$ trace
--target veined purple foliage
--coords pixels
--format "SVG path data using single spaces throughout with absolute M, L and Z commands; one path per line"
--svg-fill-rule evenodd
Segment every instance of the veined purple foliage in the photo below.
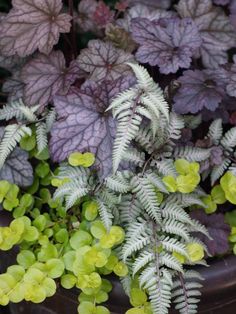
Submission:
M 79 69 L 78 64 L 76 61 L 71 62 L 69 68 L 66 68 L 65 59 L 63 53 L 60 51 L 52 51 L 50 55 L 38 54 L 25 65 L 22 70 L 21 75 L 22 80 L 25 85 L 24 90 L 24 99 L 27 105 L 34 105 L 38 104 L 42 107 L 46 106 L 52 99 L 57 93 L 63 94 L 67 93 L 70 87 L 78 77 L 79 78 L 83 77 L 85 73 Z
M 71 16 L 64 13 L 60 13 L 62 9 L 62 1 L 60 0 L 49 1 L 45 0 L 13 0 L 12 3 L 13 8 L 9 13 L 2 21 L 0 25 L 0 49 L 3 54 L 9 56 L 16 54 L 22 57 L 30 55 L 38 49 L 41 53 L 49 54 L 53 47 L 58 42 L 60 33 L 66 33 L 70 31 L 71 23 Z
M 178 80 L 181 84 L 181 86 L 174 97 L 174 106 L 173 104 L 174 111 L 180 114 L 191 113 L 196 113 L 200 111 L 205 108 L 213 112 L 219 105 L 225 95 L 225 89 L 227 80 L 226 76 L 225 71 L 219 69 L 218 71 L 214 70 L 193 70 L 195 71 L 189 70 L 185 71 L 183 75 Z
M 110 173 L 112 166 L 112 147 L 116 132 L 116 123 L 112 116 L 111 112 L 105 112 L 114 96 L 123 90 L 129 87 L 133 82 L 133 77 L 124 76 L 112 81 L 104 81 L 100 83 L 88 80 L 82 85 L 80 90 L 74 88 L 67 96 L 55 96 L 54 103 L 58 116 L 58 120 L 54 125 L 51 134 L 50 148 L 54 161 L 62 161 L 66 159 L 70 153 L 77 151 L 82 152 L 92 151 L 96 156 L 96 164 L 99 174 L 102 178 Z
M 193 55 L 198 47 L 199 48 L 202 42 L 196 26 L 190 18 L 182 19 L 176 18 L 170 19 L 166 19 L 162 22 L 158 20 L 151 21 L 147 19 L 136 18 L 132 20 L 132 35 L 134 40 L 140 45 L 136 54 L 136 58 L 142 63 L 148 63 L 153 66 L 158 65 L 161 73 L 167 74 L 170 73 L 175 73 L 180 68 L 189 68 Z

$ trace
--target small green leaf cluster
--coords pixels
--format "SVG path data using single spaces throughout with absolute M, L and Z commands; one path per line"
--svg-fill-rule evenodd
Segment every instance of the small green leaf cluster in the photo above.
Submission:
M 191 163 L 184 159 L 177 159 L 174 163 L 175 168 L 177 172 L 177 176 L 175 177 L 170 175 L 163 177 L 163 181 L 167 187 L 168 191 L 173 193 L 179 191 L 177 192 L 184 193 L 189 193 L 193 192 L 198 185 L 200 181 L 199 168 L 200 167 L 198 163 L 194 162 Z
M 206 213 L 209 214 L 214 213 L 217 209 L 217 205 L 223 204 L 227 201 L 224 190 L 222 189 L 221 185 L 217 185 L 213 187 L 210 194 L 203 197 L 202 200 L 205 205 L 205 207 L 204 208 Z
M 225 194 L 226 199 L 231 203 L 234 204 L 236 204 L 236 176 L 231 172 L 229 171 L 225 173 L 220 180 L 220 184 Z

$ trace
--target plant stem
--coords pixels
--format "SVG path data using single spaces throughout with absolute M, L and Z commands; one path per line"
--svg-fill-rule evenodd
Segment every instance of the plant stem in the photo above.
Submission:
M 69 12 L 72 18 L 71 36 L 72 50 L 72 54 L 74 60 L 77 56 L 77 52 L 76 37 L 76 36 L 74 20 L 74 7 L 73 0 L 69 0 Z

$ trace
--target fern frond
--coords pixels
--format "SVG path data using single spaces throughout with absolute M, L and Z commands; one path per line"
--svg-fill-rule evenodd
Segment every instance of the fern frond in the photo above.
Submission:
M 0 110 L 0 120 L 5 120 L 7 121 L 13 118 L 15 118 L 20 121 L 24 121 L 25 120 L 31 122 L 33 122 L 37 120 L 35 113 L 38 110 L 39 106 L 29 107 L 26 106 L 20 98 L 19 100 L 6 105 L 1 109 Z
M 163 159 L 165 160 L 158 161 L 154 161 L 156 167 L 158 171 L 161 175 L 166 176 L 170 175 L 176 177 L 177 175 L 177 174 L 176 170 L 174 166 L 173 160 L 169 159 Z
M 217 166 L 214 166 L 211 172 L 211 176 L 210 174 L 211 180 L 211 185 L 213 186 L 217 180 L 221 177 L 228 168 L 230 166 L 231 162 L 231 160 L 227 158 L 226 158 L 222 161 L 221 165 Z
M 167 194 L 169 193 L 168 190 L 167 190 L 165 185 L 162 180 L 158 175 L 153 172 L 149 173 L 147 173 L 146 176 L 150 183 L 154 186 L 160 191 Z
M 139 150 L 134 149 L 130 149 L 126 151 L 125 151 L 123 155 L 123 160 L 127 162 L 130 162 L 139 166 L 140 167 L 142 167 L 145 161 L 145 154 L 142 152 L 137 151 Z
M 46 123 L 42 122 L 38 122 L 37 124 L 36 122 L 36 134 L 37 148 L 39 153 L 43 151 L 47 146 L 48 145 L 47 132 L 47 128 Z
M 184 127 L 184 120 L 181 116 L 176 114 L 172 112 L 170 114 L 170 120 L 168 128 L 168 136 L 170 139 L 177 140 L 181 137 L 181 131 Z
M 5 127 L 4 134 L 2 139 L 0 143 L 0 169 L 1 169 L 5 161 L 9 155 L 14 149 L 20 141 L 25 135 L 31 136 L 32 132 L 30 128 L 24 125 L 12 124 Z
M 50 131 L 53 125 L 56 120 L 56 113 L 55 109 L 51 109 L 47 114 L 45 124 L 46 122 L 46 128 L 47 132 L 51 132 Z
M 142 204 L 140 202 L 137 198 L 137 196 L 133 194 L 130 194 L 123 196 L 121 201 L 119 205 L 118 206 L 118 210 L 120 214 L 120 218 L 121 222 L 125 225 L 128 225 L 136 221 L 137 217 L 139 217 L 143 210 Z
M 229 131 L 227 131 L 220 142 L 223 147 L 227 149 L 231 149 L 235 147 L 236 145 L 236 127 L 231 128 Z
M 66 205 L 66 210 L 67 210 L 74 206 L 79 199 L 84 196 L 88 194 L 89 191 L 88 188 L 83 188 L 79 187 L 78 189 L 73 190 L 68 193 L 69 195 L 65 197 Z
M 182 223 L 181 222 L 170 219 L 164 219 L 163 222 L 163 231 L 170 234 L 173 234 L 182 238 L 186 241 L 189 241 L 189 229 Z
M 174 203 L 164 202 L 161 207 L 162 215 L 165 218 L 170 220 L 182 222 L 184 224 L 191 224 L 191 219 L 187 212 L 177 203 Z
M 200 289 L 202 285 L 200 283 L 193 281 L 196 280 L 200 280 L 201 277 L 190 271 L 185 271 L 187 272 L 183 275 L 184 274 L 178 274 L 178 275 L 174 282 L 173 287 L 172 296 L 174 299 L 174 303 L 176 304 L 175 308 L 182 314 L 193 314 L 197 313 L 197 303 L 199 302 L 199 298 L 201 294 L 199 290 Z M 187 281 L 191 280 L 191 282 Z
M 166 252 L 159 254 L 159 261 L 161 266 L 165 266 L 173 270 L 175 270 L 179 272 L 183 273 L 183 269 L 182 265 L 175 257 L 170 254 Z
M 142 253 L 136 258 L 134 263 L 133 264 L 133 272 L 132 270 L 133 276 L 137 273 L 143 268 L 147 266 L 150 262 L 154 260 L 155 256 L 154 256 L 153 252 L 151 252 L 144 250 L 146 251 Z
M 105 185 L 110 189 L 116 192 L 122 193 L 126 193 L 130 190 L 130 186 L 129 181 L 125 178 L 121 172 L 117 172 L 116 175 L 114 175 L 107 177 L 105 181 Z
M 213 121 L 210 126 L 209 129 L 207 136 L 207 137 L 211 139 L 211 141 L 215 144 L 213 145 L 218 145 L 220 140 L 221 139 L 223 134 L 222 119 L 217 119 Z
M 161 244 L 164 250 L 168 251 L 172 253 L 172 252 L 176 252 L 186 257 L 187 259 L 188 255 L 186 252 L 185 244 L 181 243 L 181 242 L 174 238 L 172 238 L 168 236 L 163 236 L 160 241 Z
M 142 177 L 136 176 L 131 180 L 132 192 L 136 194 L 140 202 L 143 206 L 149 216 L 157 222 L 161 222 L 161 218 L 160 209 L 158 205 L 157 200 L 156 192 L 154 187 L 146 177 Z
M 109 231 L 112 225 L 112 222 L 113 216 L 110 210 L 106 204 L 98 197 L 97 196 L 96 200 L 98 204 L 98 208 L 99 214 L 103 223 L 107 230 L 108 231 Z
M 175 158 L 183 158 L 190 162 L 198 162 L 203 161 L 209 158 L 210 156 L 210 149 L 201 148 L 189 146 L 184 146 L 186 147 L 176 147 L 174 151 L 174 154 Z

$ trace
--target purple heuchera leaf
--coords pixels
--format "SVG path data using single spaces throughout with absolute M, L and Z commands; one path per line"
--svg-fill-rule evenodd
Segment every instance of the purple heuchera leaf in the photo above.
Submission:
M 5 162 L 3 166 L 0 170 L 0 180 L 6 180 L 10 182 L 18 185 L 22 187 L 26 187 L 30 186 L 33 182 L 33 170 L 31 165 L 28 160 L 28 153 L 17 147 L 16 147 L 12 153 L 10 155 Z M 4 132 L 4 127 L 0 128 L 0 142 Z
M 213 0 L 213 2 L 217 5 L 225 5 L 229 4 L 231 0 Z
M 229 81 L 226 88 L 228 95 L 235 97 L 236 97 L 236 54 L 233 59 L 234 60 L 234 64 L 231 67 L 228 74 Z
M 208 239 L 205 235 L 198 233 L 197 236 L 199 238 L 207 245 L 209 252 L 212 255 L 225 254 L 229 249 L 228 237 L 230 233 L 230 229 L 229 225 L 225 223 L 224 219 L 224 215 L 220 213 L 207 215 L 203 209 L 199 209 L 191 212 L 190 214 L 192 218 L 197 220 L 204 225 L 208 229 L 209 233 L 212 238 L 212 240 Z
M 200 52 L 204 66 L 208 68 L 217 68 L 219 64 L 223 64 L 227 62 L 227 55 L 226 51 L 234 46 L 236 41 L 236 33 L 231 24 L 229 19 L 224 12 L 222 8 L 214 6 L 213 5 L 211 0 L 180 0 L 177 6 L 177 10 L 181 17 L 191 17 L 194 21 L 198 27 L 202 40 L 202 44 L 200 50 Z
M 152 20 L 136 18 L 132 20 L 132 27 L 131 25 L 133 39 L 140 45 L 136 54 L 136 58 L 143 63 L 148 63 L 153 66 L 159 65 L 160 69 L 160 72 L 165 74 L 174 73 L 180 68 L 188 68 L 191 63 L 191 58 L 196 50 L 201 44 L 201 39 L 196 26 L 191 19 L 187 18 L 182 20 L 177 18 L 170 19 L 166 19 L 164 23 L 165 27 L 163 25 L 159 20 Z
M 90 31 L 96 31 L 97 29 L 97 27 L 94 21 L 93 20 L 93 16 L 96 10 L 97 4 L 98 4 L 96 0 L 82 0 L 79 2 L 78 9 L 78 18 L 77 16 L 75 20 L 78 24 L 79 26 L 79 31 L 87 32 Z
M 29 55 L 38 49 L 41 53 L 49 54 L 55 44 L 58 42 L 60 33 L 65 33 L 69 32 L 71 25 L 70 21 L 71 19 L 70 15 L 66 14 L 60 14 L 62 7 L 62 0 L 56 0 L 52 1 L 44 0 L 13 0 L 12 3 L 13 8 L 0 24 L 0 49 L 3 54 L 9 56 L 16 54 L 22 57 Z
M 145 5 L 139 4 L 137 4 L 129 9 L 125 14 L 123 18 L 117 20 L 116 23 L 118 26 L 123 28 L 127 31 L 130 32 L 131 24 L 132 19 L 137 18 L 146 18 L 152 21 L 152 20 L 156 20 L 160 19 L 169 18 L 176 16 L 176 12 L 159 9 L 152 8 Z
M 230 19 L 231 23 L 236 30 L 236 0 L 232 0 L 230 4 Z
M 225 91 L 226 79 L 224 75 L 224 71 L 218 70 L 219 71 L 213 70 L 199 70 L 191 71 L 193 70 L 188 70 L 184 72 L 183 77 L 180 77 L 178 81 L 181 83 L 181 87 L 179 89 L 177 93 L 174 97 L 174 111 L 181 114 L 190 113 L 196 113 L 205 108 L 214 111 L 219 105 L 225 95 Z
M 7 79 L 4 83 L 2 87 L 2 91 L 8 94 L 8 102 L 12 102 L 21 99 L 19 98 L 23 98 L 24 84 L 21 79 L 20 76 L 20 70 L 16 70 L 11 77 Z
M 55 124 L 51 132 L 50 150 L 54 161 L 62 161 L 66 159 L 70 153 L 77 151 L 84 152 L 88 151 L 93 152 L 96 156 L 96 165 L 99 171 L 99 175 L 103 178 L 109 174 L 112 168 L 112 150 L 113 142 L 116 132 L 116 124 L 110 112 L 104 112 L 110 104 L 113 97 L 123 90 L 128 88 L 133 81 L 126 76 L 113 81 L 104 81 L 100 83 L 88 80 L 82 85 L 80 90 L 73 89 L 71 93 L 66 96 L 55 96 L 54 103 L 59 119 Z
M 74 82 L 76 78 L 80 78 L 84 76 L 84 73 L 79 69 L 76 61 L 72 62 L 69 68 L 66 68 L 64 54 L 60 51 L 52 51 L 49 56 L 42 54 L 38 54 L 23 67 L 21 75 L 22 80 L 25 84 L 24 91 L 24 100 L 26 104 L 30 105 L 34 105 L 38 104 L 44 106 L 48 104 L 57 93 L 63 94 L 67 93 L 70 87 Z
M 124 63 L 129 62 L 133 62 L 134 58 L 132 54 L 125 52 L 121 49 L 116 48 L 109 42 L 104 42 L 100 40 L 91 40 L 88 45 L 88 48 L 83 49 L 77 59 L 80 68 L 86 72 L 90 74 L 89 78 L 94 81 L 109 80 L 113 80 L 118 78 L 122 75 L 132 74 L 132 72 L 129 66 Z
M 153 8 L 158 8 L 165 9 L 169 8 L 171 1 L 169 0 L 130 0 L 128 1 L 129 5 L 142 4 L 146 5 L 144 6 L 149 6 Z

